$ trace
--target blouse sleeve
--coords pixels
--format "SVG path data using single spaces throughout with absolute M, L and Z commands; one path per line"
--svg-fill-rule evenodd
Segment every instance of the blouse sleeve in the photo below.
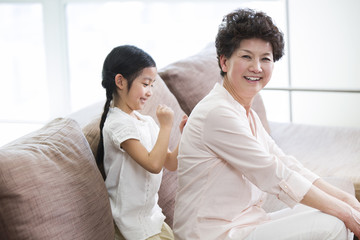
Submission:
M 290 155 L 286 155 L 269 135 L 266 133 L 267 142 L 269 147 L 269 151 L 270 153 L 275 155 L 289 168 L 295 171 L 296 171 L 306 178 L 312 183 L 319 178 L 319 176 L 306 168 L 294 157 Z
M 230 107 L 225 107 L 220 109 L 215 109 L 209 113 L 204 124 L 204 129 L 203 140 L 206 146 L 216 155 L 221 159 L 225 161 L 229 164 L 237 171 L 242 174 L 261 190 L 277 196 L 278 198 L 289 206 L 292 207 L 301 201 L 313 183 L 297 172 L 288 167 L 277 155 L 269 153 L 257 140 L 252 134 L 246 116 Z
M 129 139 L 135 139 L 140 140 L 140 135 L 138 130 L 134 123 L 133 123 L 129 121 L 124 121 L 120 124 L 110 124 L 109 128 L 111 139 L 118 148 L 122 151 L 124 151 L 120 146 L 122 142 L 123 142 Z

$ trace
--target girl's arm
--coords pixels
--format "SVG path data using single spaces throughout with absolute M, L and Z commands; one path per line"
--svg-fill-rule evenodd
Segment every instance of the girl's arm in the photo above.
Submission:
M 168 151 L 164 166 L 165 166 L 167 170 L 174 171 L 177 169 L 178 163 L 177 157 L 178 153 L 179 143 L 176 148 L 173 151 L 173 152 Z M 183 131 L 183 129 L 187 121 L 188 117 L 189 116 L 185 115 L 182 118 L 181 122 L 180 122 L 179 127 L 181 134 Z
M 167 156 L 169 140 L 172 127 L 174 113 L 169 107 L 161 105 L 157 106 L 156 114 L 159 121 L 160 128 L 157 140 L 152 150 L 149 153 L 146 148 L 142 145 L 140 141 L 135 139 L 129 139 L 123 142 L 121 146 L 136 162 L 149 172 L 154 173 L 159 173 L 162 169 L 166 160 Z

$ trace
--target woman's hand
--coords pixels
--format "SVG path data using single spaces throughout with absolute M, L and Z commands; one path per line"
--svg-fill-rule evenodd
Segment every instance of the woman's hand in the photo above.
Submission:
M 185 115 L 183 115 L 182 119 L 179 125 L 180 132 L 182 133 L 183 131 L 184 126 L 185 126 L 188 119 L 188 117 L 185 113 Z
M 360 212 L 352 208 L 351 209 L 351 214 L 348 220 L 345 220 L 344 222 L 347 228 L 355 234 L 355 236 L 359 238 L 360 236 Z
M 173 123 L 174 114 L 173 110 L 169 107 L 165 105 L 159 104 L 156 111 L 156 115 L 159 122 L 160 127 L 167 127 L 171 128 Z
M 360 212 L 360 204 L 359 202 L 354 196 L 350 195 L 347 200 L 344 201 L 349 204 L 351 207 Z

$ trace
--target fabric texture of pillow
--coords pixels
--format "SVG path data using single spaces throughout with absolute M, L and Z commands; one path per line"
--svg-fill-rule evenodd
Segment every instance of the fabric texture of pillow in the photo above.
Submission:
M 201 99 L 207 95 L 217 82 L 221 84 L 222 80 L 216 56 L 216 51 L 214 43 L 210 43 L 200 52 L 192 56 L 173 63 L 159 70 L 159 74 L 170 90 L 175 96 L 184 112 L 189 115 L 194 107 Z M 252 107 L 259 117 L 264 127 L 268 133 L 271 133 L 266 115 L 265 107 L 259 93 L 255 98 Z
M 77 122 L 71 119 L 59 118 L 50 122 L 42 128 L 10 143 L 0 148 L 0 239 L 45 239 L 114 239 L 114 226 L 107 191 L 88 144 Z
M 179 125 L 184 114 L 185 114 L 175 98 L 159 75 L 158 75 L 154 84 L 153 93 L 141 111 L 142 114 L 151 116 L 158 123 L 156 115 L 156 109 L 159 104 L 164 104 L 172 108 L 174 112 L 174 121 L 170 138 L 169 147 L 172 151 L 176 147 L 180 140 L 181 135 L 179 129 Z M 169 226 L 172 226 L 176 191 L 177 187 L 177 171 L 172 172 L 164 169 L 162 183 L 159 192 L 159 206 L 161 207 L 166 218 L 165 220 Z M 95 157 L 99 140 L 99 130 L 100 116 L 91 121 L 90 123 L 83 127 L 83 132 L 90 145 Z

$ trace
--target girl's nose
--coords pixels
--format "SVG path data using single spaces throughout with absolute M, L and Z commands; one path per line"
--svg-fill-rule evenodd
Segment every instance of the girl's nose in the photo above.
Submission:
M 152 87 L 149 87 L 146 93 L 147 96 L 151 96 L 152 94 Z

